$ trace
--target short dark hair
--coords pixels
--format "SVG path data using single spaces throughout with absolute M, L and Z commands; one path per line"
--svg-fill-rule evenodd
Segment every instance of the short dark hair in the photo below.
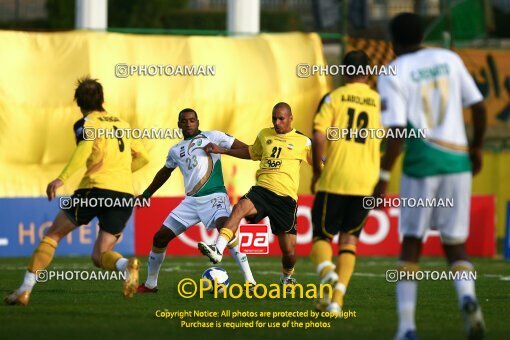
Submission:
M 98 81 L 97 79 L 93 79 L 87 76 L 78 80 L 76 89 L 75 90 L 74 99 L 79 107 L 83 110 L 88 111 L 104 111 L 103 105 L 104 101 L 103 87 Z
M 273 108 L 272 112 L 273 112 L 278 109 L 283 108 L 287 110 L 290 115 L 292 115 L 292 111 L 290 105 L 284 102 L 278 102 Z
M 182 114 L 186 112 L 191 112 L 195 114 L 195 118 L 198 119 L 198 115 L 197 115 L 196 111 L 190 108 L 186 108 L 184 109 L 179 112 L 178 119 L 180 122 L 181 116 Z
M 423 38 L 424 33 L 421 20 L 417 14 L 404 12 L 406 13 L 401 13 L 394 17 L 390 22 L 390 33 L 393 39 L 393 41 L 403 46 L 408 46 L 419 45 Z
M 357 70 L 360 66 L 364 68 L 370 65 L 370 60 L 368 56 L 364 51 L 360 50 L 349 51 L 344 57 L 343 60 L 343 65 L 348 66 L 354 66 Z

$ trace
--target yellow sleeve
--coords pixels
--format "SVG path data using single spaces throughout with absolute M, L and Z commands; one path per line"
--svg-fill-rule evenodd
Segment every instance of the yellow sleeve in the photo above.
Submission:
M 77 147 L 74 152 L 66 166 L 58 177 L 61 181 L 65 183 L 67 179 L 68 179 L 77 171 L 82 167 L 86 165 L 86 162 L 92 151 L 94 141 L 83 140 L 78 143 Z
M 149 158 L 148 154 L 140 141 L 136 139 L 132 139 L 131 142 L 131 152 L 132 156 L 131 171 L 135 172 L 149 163 Z
M 306 162 L 310 165 L 313 165 L 312 150 L 312 143 L 311 139 L 305 136 L 303 136 L 305 140 L 304 141 L 304 147 L 301 156 L 301 160 Z
M 252 160 L 260 160 L 262 155 L 263 150 L 262 149 L 262 145 L 259 136 L 260 136 L 260 132 L 253 144 L 249 146 L 249 150 L 250 156 Z
M 308 164 L 312 166 L 313 166 L 312 148 L 311 143 L 307 146 L 305 150 L 305 159 Z
M 325 98 L 323 103 L 320 108 L 319 112 L 315 115 L 314 120 L 314 129 L 325 134 L 327 129 L 327 128 L 331 127 L 334 121 L 334 109 L 331 102 L 331 96 L 329 93 Z

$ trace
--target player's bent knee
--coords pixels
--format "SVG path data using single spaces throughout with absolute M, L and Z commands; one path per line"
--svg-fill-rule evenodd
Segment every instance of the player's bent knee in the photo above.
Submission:
M 295 249 L 293 247 L 287 246 L 283 246 L 285 247 L 281 247 L 282 254 L 287 257 L 295 257 L 296 255 Z
M 357 245 L 358 241 L 358 237 L 357 236 L 345 233 L 341 233 L 339 237 L 339 244 L 350 244 Z
M 245 198 L 246 199 L 242 199 L 236 204 L 235 204 L 232 210 L 232 216 L 237 216 L 235 217 L 241 218 L 248 215 L 252 213 L 257 213 L 255 212 L 257 211 L 253 212 L 254 208 L 253 204 L 249 199 Z
M 242 216 L 243 214 L 243 210 L 244 210 L 242 205 L 240 201 L 239 203 L 235 204 L 233 208 L 232 207 L 232 212 L 231 216 Z
M 164 227 L 154 234 L 153 241 L 153 246 L 157 247 L 158 248 L 163 248 L 167 247 L 168 244 L 175 236 L 171 230 L 165 227 Z

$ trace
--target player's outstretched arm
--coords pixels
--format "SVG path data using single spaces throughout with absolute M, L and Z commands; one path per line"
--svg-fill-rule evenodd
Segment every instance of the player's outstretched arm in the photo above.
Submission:
M 165 182 L 169 179 L 171 174 L 175 168 L 168 168 L 164 165 L 157 173 L 149 186 L 143 193 L 141 196 L 145 198 L 150 198 Z
M 472 119 L 473 123 L 473 140 L 469 148 L 469 152 L 472 165 L 472 170 L 474 176 L 481 171 L 482 167 L 482 158 L 483 140 L 485 133 L 487 121 L 486 114 L 486 110 L 485 106 L 483 102 L 479 102 L 471 106 Z
M 138 140 L 134 139 L 131 144 L 131 152 L 132 156 L 131 171 L 135 172 L 149 163 L 149 158 L 148 154 L 143 146 Z
M 66 166 L 58 177 L 54 180 L 48 184 L 46 192 L 49 201 L 55 198 L 57 189 L 63 185 L 67 179 L 71 177 L 72 175 L 86 164 L 86 161 L 91 154 L 93 145 L 93 141 L 82 140 L 78 143 L 77 147 L 74 152 Z
M 250 155 L 249 148 L 246 144 L 245 147 L 227 149 L 219 146 L 213 143 L 210 143 L 203 147 L 204 151 L 208 153 L 225 154 L 234 157 L 244 159 L 251 159 Z
M 237 139 L 235 139 L 231 147 L 231 149 L 239 149 L 248 148 L 248 145 Z

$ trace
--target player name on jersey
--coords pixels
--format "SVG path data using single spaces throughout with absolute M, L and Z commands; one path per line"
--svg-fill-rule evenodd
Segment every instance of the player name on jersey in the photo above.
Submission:
M 374 97 L 362 97 L 354 95 L 349 94 L 345 94 L 341 96 L 341 101 L 344 102 L 349 102 L 359 104 L 361 105 L 376 106 L 376 101 L 375 103 Z

